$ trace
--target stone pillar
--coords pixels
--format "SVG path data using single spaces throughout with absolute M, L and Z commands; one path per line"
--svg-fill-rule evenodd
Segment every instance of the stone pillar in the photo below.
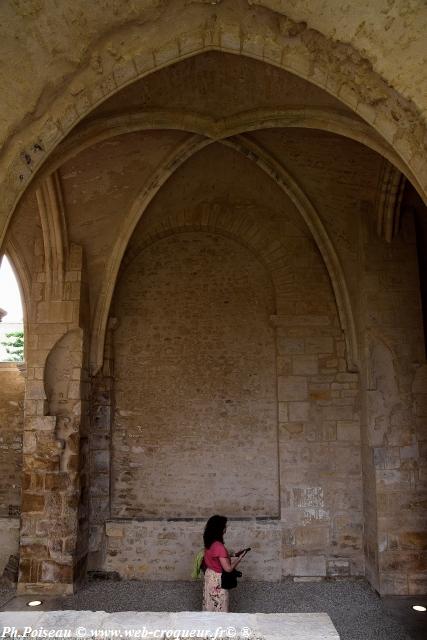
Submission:
M 85 365 L 83 284 L 82 279 L 82 249 L 72 244 L 66 263 L 63 282 L 56 287 L 57 297 L 53 300 L 51 296 L 52 287 L 47 288 L 43 247 L 36 247 L 38 270 L 33 279 L 27 341 L 27 374 L 24 416 L 22 510 L 18 593 L 38 593 L 61 594 L 72 593 L 78 567 L 82 562 L 82 549 L 77 553 L 78 522 L 82 472 L 80 437 L 84 431 L 86 383 Z
M 410 212 L 405 213 L 400 234 L 389 244 L 376 236 L 372 220 L 364 220 L 362 245 L 363 275 L 361 280 L 360 333 L 365 362 L 363 377 L 364 396 L 363 437 L 363 453 L 365 488 L 365 546 L 367 565 L 367 574 L 373 585 L 382 595 L 425 593 L 427 585 L 427 539 L 425 531 L 427 495 L 425 482 L 427 421 L 427 378 L 417 256 L 413 221 Z
M 281 517 L 283 529 L 283 576 L 355 576 L 364 574 L 361 459 L 360 452 L 360 412 L 359 375 L 348 370 L 345 354 L 345 340 L 339 325 L 331 293 L 326 305 L 319 293 L 316 303 L 311 292 L 299 305 L 319 305 L 318 314 L 277 316 L 277 356 L 279 423 Z M 307 282 L 321 283 L 320 273 Z
M 88 569 L 96 569 L 103 566 L 104 557 L 106 548 L 105 535 L 105 523 L 111 516 L 110 488 L 111 472 L 111 433 L 114 410 L 114 371 L 113 332 L 116 325 L 116 319 L 110 317 L 106 334 L 103 367 L 92 380 L 91 399 L 90 459 L 90 504 L 89 511 L 90 533 Z

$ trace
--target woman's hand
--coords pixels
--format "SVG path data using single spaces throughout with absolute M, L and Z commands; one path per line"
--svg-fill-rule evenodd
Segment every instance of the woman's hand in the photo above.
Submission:
M 228 558 L 222 557 L 218 558 L 223 569 L 227 572 L 231 572 L 240 562 L 246 554 L 248 552 L 244 551 L 239 557 L 234 557 L 232 561 Z

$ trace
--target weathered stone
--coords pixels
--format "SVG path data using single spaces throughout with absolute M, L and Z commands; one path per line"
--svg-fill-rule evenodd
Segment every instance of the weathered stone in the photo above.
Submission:
M 43 495 L 32 494 L 30 493 L 25 493 L 23 497 L 22 504 L 22 512 L 43 512 L 45 504 L 45 499 Z
M 295 376 L 282 376 L 278 378 L 278 392 L 279 400 L 284 401 L 293 401 L 306 400 L 308 396 L 307 380 L 303 377 Z
M 293 356 L 293 373 L 297 375 L 316 375 L 318 372 L 318 358 L 315 356 L 308 356 Z
M 361 437 L 360 430 L 360 423 L 357 421 L 337 421 L 337 440 L 347 441 L 360 442 Z
M 6 43 L 2 115 L 1 228 L 7 230 L 4 249 L 15 263 L 26 301 L 26 382 L 23 372 L 0 370 L 0 540 L 7 553 L 18 544 L 18 529 L 7 525 L 22 512 L 20 589 L 68 593 L 87 562 L 100 570 L 113 567 L 127 577 L 152 577 L 158 557 L 162 576 L 183 578 L 202 539 L 199 519 L 217 511 L 252 521 L 229 521 L 234 543 L 253 545 L 249 575 L 280 577 L 282 571 L 305 578 L 366 573 L 379 592 L 418 592 L 425 581 L 424 541 L 421 524 L 425 508 L 427 391 L 422 310 L 425 306 L 425 211 L 419 197 L 427 186 L 422 60 L 418 53 L 423 33 L 419 10 L 396 5 L 393 10 L 417 19 L 393 23 L 395 48 L 388 43 L 389 10 L 370 18 L 368 34 L 352 4 L 329 0 L 325 11 L 306 1 L 284 10 L 268 1 L 217 3 L 214 15 L 208 2 L 167 2 L 168 19 L 150 2 L 118 12 L 95 3 L 71 24 L 59 4 L 46 21 L 39 6 L 30 20 L 46 47 L 31 47 L 32 37 L 21 37 L 32 5 L 4 12 L 4 27 L 21 48 Z M 177 534 L 186 537 L 185 558 L 177 555 Z M 51 55 L 60 42 L 64 49 L 52 67 Z M 378 73 L 378 50 L 388 48 Z
M 349 576 L 351 573 L 350 567 L 350 563 L 348 559 L 340 559 L 336 558 L 338 559 L 329 560 L 327 564 L 327 576 Z
M 298 556 L 285 559 L 283 563 L 283 569 L 284 575 L 315 576 L 326 576 L 326 562 L 324 556 Z

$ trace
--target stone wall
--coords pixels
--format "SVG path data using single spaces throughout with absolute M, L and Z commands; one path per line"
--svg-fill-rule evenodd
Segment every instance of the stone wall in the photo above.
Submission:
M 19 516 L 21 501 L 22 446 L 23 416 L 24 391 L 25 381 L 24 374 L 16 364 L 10 363 L 0 363 L 0 517 Z
M 117 517 L 183 517 L 208 516 L 215 511 L 226 512 L 231 516 L 278 516 L 277 401 L 275 362 L 275 332 L 269 318 L 275 306 L 269 273 L 247 249 L 234 241 L 219 235 L 189 232 L 160 240 L 135 259 L 121 276 L 113 312 L 118 321 L 115 337 L 115 389 L 116 407 L 113 437 L 112 516 Z
M 371 580 L 382 594 L 393 593 L 412 594 L 425 592 L 427 576 L 425 481 L 426 456 L 427 380 L 424 338 L 413 213 L 408 209 L 403 216 L 400 234 L 390 246 L 383 244 L 373 233 L 371 220 L 365 218 L 363 222 L 363 279 L 361 313 L 362 339 L 366 356 L 366 411 L 363 427 L 364 433 L 365 503 L 367 563 Z M 377 514 L 376 522 L 371 516 L 375 509 Z
M 86 313 L 82 250 L 79 246 L 71 245 L 63 263 L 55 270 L 46 258 L 45 249 L 36 242 L 35 253 L 37 271 L 33 275 L 27 347 L 27 375 L 25 391 L 25 411 L 23 449 L 23 480 L 18 593 L 42 592 L 62 594 L 72 592 L 74 582 L 84 573 L 84 562 L 87 555 L 87 538 L 82 540 L 87 529 L 88 517 L 78 518 L 85 506 L 87 491 L 85 450 L 88 385 L 85 361 L 87 350 L 84 331 Z M 47 246 L 60 254 L 58 241 L 56 246 Z M 50 221 L 46 227 L 53 229 L 55 225 Z
M 84 573 L 90 532 L 90 567 L 116 570 L 128 577 L 187 577 L 193 553 L 199 548 L 205 517 L 215 509 L 231 516 L 228 546 L 253 546 L 245 576 L 275 579 L 288 575 L 358 575 L 364 572 L 363 526 L 367 576 L 382 593 L 419 593 L 427 583 L 424 533 L 426 380 L 414 233 L 407 221 L 397 229 L 399 170 L 385 171 L 382 155 L 402 170 L 404 157 L 418 176 L 424 176 L 423 129 L 412 108 L 364 68 L 363 83 L 355 83 L 358 56 L 339 45 L 331 58 L 322 38 L 307 26 L 258 8 L 241 29 L 246 1 L 215 4 L 187 2 L 194 30 L 180 34 L 179 2 L 170 2 L 179 17 L 175 39 L 161 21 L 141 44 L 121 37 L 87 65 L 88 76 L 74 77 L 70 96 L 59 96 L 49 113 L 38 115 L 39 136 L 23 136 L 6 150 L 2 220 L 42 158 L 85 113 L 121 86 L 140 80 L 103 106 L 71 134 L 44 165 L 45 177 L 35 176 L 33 189 L 17 208 L 9 234 L 28 302 L 28 354 L 25 405 L 20 591 L 70 592 Z M 375 234 L 378 219 L 398 234 L 389 245 Z M 222 50 L 171 66 L 167 64 L 207 48 Z M 215 468 L 197 441 L 206 440 L 221 462 Z M 88 357 L 92 365 L 91 424 L 88 430 Z M 145 80 L 146 62 L 163 70 Z M 388 145 L 361 119 L 371 122 L 392 145 Z M 259 57 L 255 65 L 230 53 Z M 167 34 L 166 47 L 149 49 Z M 216 12 L 214 21 L 205 21 L 204 10 Z M 288 68 L 273 70 L 260 59 Z M 216 481 L 216 494 L 207 490 Z
M 203 153 L 203 163 L 192 160 L 167 184 L 139 224 L 130 243 L 116 289 L 112 313 L 117 320 L 114 336 L 115 415 L 111 453 L 104 449 L 101 459 L 112 463 L 112 519 L 106 524 L 105 555 L 98 566 L 132 577 L 179 579 L 187 577 L 193 554 L 199 548 L 205 519 L 216 511 L 231 516 L 228 544 L 255 547 L 246 575 L 258 579 L 276 579 L 288 575 L 316 576 L 359 575 L 364 573 L 359 376 L 347 368 L 345 343 L 331 286 L 323 260 L 294 209 L 272 183 L 227 150 L 215 147 Z M 215 465 L 199 443 L 206 441 L 219 456 Z M 226 449 L 233 449 L 239 442 L 234 458 L 241 463 L 231 471 Z M 180 540 L 185 539 L 184 559 L 175 551 Z M 270 439 L 257 440 L 260 427 Z M 220 171 L 227 161 L 229 172 Z
M 280 411 L 281 516 L 283 523 L 283 575 L 359 575 L 364 573 L 361 459 L 360 448 L 360 395 L 358 374 L 346 372 L 343 340 L 327 317 L 308 315 L 305 319 L 297 320 L 281 328 L 283 338 L 279 355 L 282 365 L 278 372 Z
M 202 534 L 205 521 L 186 522 L 182 521 L 124 521 L 117 519 L 106 523 L 106 535 L 107 551 L 104 569 L 108 571 L 116 571 L 126 578 L 172 580 L 190 580 L 194 555 L 202 546 Z M 242 521 L 229 521 L 225 542 L 231 552 L 251 545 L 251 551 L 241 568 L 245 578 L 268 581 L 276 581 L 281 579 L 282 569 L 280 560 L 282 543 L 282 529 L 280 521 L 267 520 L 258 522 L 253 519 Z
M 0 576 L 10 556 L 18 553 L 19 545 L 19 534 L 21 503 L 22 445 L 23 427 L 23 411 L 25 378 L 22 370 L 18 365 L 11 363 L 0 363 Z

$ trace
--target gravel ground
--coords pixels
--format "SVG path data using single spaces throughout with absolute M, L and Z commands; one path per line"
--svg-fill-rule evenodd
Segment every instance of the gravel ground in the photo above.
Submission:
M 15 593 L 15 588 L 8 585 L 0 582 L 0 607 L 2 607 Z
M 406 640 L 410 638 L 397 621 L 388 614 L 380 599 L 365 580 L 345 580 L 316 583 L 294 583 L 291 579 L 278 583 L 254 582 L 241 582 L 238 588 L 231 592 L 230 610 L 249 613 L 298 612 L 327 612 L 338 630 L 341 640 Z M 86 583 L 78 593 L 63 600 L 63 609 L 119 611 L 133 610 L 148 611 L 170 611 L 201 610 L 201 582 L 119 581 L 94 581 Z

